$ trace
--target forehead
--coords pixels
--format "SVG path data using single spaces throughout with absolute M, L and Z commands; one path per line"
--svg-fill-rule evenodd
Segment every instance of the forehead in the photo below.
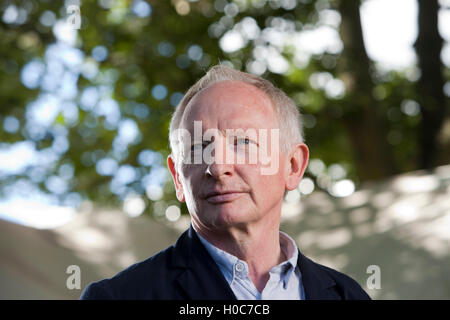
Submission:
M 188 129 L 193 128 L 194 121 L 202 121 L 206 127 L 216 127 L 220 129 L 253 128 L 271 128 L 278 127 L 278 123 L 275 111 L 271 99 L 264 92 L 252 85 L 244 82 L 236 81 L 222 81 L 211 85 L 195 95 L 186 107 L 180 127 Z

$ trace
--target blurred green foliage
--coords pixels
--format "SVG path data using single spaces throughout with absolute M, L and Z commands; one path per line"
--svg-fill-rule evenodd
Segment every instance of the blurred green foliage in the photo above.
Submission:
M 145 2 L 138 0 L 59 1 L 7 1 L 1 3 L 0 40 L 0 100 L 0 146 L 4 151 L 17 142 L 28 141 L 41 157 L 15 172 L 0 172 L 2 196 L 7 197 L 18 189 L 31 190 L 29 184 L 37 186 L 63 204 L 79 203 L 84 198 L 104 204 L 119 205 L 130 194 L 142 195 L 149 212 L 155 212 L 176 201 L 170 176 L 164 166 L 168 153 L 168 126 L 172 112 L 185 91 L 213 65 L 224 62 L 242 70 L 257 73 L 272 81 L 295 100 L 304 115 L 306 141 L 318 170 L 310 170 L 306 173 L 316 184 L 316 188 L 326 190 L 332 181 L 347 178 L 358 184 L 363 181 L 384 178 L 393 174 L 422 168 L 420 140 L 421 109 L 418 87 L 421 71 L 416 65 L 401 71 L 384 71 L 367 58 L 359 29 L 359 1 L 318 0 L 215 0 L 156 0 Z M 331 43 L 318 52 L 305 52 L 289 37 L 323 27 L 336 33 L 336 43 Z M 80 5 L 81 29 L 76 31 L 66 27 L 67 9 L 71 5 Z M 442 136 L 434 158 L 434 166 L 450 160 L 448 136 Z M 351 27 L 347 34 L 342 28 L 348 21 Z M 158 186 L 164 189 L 162 197 L 158 193 Z M 241 43 L 236 50 L 231 47 Z

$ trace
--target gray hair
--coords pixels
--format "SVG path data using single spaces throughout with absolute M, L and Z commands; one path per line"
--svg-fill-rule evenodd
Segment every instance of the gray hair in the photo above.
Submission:
M 270 99 L 276 112 L 278 121 L 280 128 L 281 148 L 281 152 L 287 153 L 294 144 L 303 143 L 303 132 L 301 115 L 294 101 L 290 98 L 280 89 L 276 87 L 269 81 L 258 76 L 239 71 L 223 65 L 214 66 L 188 90 L 176 108 L 171 119 L 169 131 L 169 142 L 173 155 L 177 142 L 177 138 L 173 133 L 180 127 L 184 112 L 188 104 L 196 94 L 215 83 L 225 81 L 238 81 L 250 84 L 264 92 Z

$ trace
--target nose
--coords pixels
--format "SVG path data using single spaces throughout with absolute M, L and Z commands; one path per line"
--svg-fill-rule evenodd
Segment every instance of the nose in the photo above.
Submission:
M 234 171 L 234 166 L 231 160 L 227 160 L 227 155 L 233 155 L 234 150 L 228 146 L 227 139 L 222 137 L 215 137 L 213 155 L 212 159 L 212 163 L 208 164 L 206 170 L 205 174 L 217 179 L 221 178 L 224 176 L 232 176 Z
M 208 175 L 216 179 L 219 179 L 224 177 L 225 176 L 232 176 L 233 174 L 233 166 L 229 164 L 223 164 L 213 163 L 209 165 L 208 164 L 206 171 L 206 175 Z

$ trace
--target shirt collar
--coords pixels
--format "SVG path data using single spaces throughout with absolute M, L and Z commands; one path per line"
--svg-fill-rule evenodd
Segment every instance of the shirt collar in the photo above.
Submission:
M 292 265 L 293 269 L 297 267 L 298 255 L 298 249 L 296 244 L 294 240 L 287 234 L 281 231 L 280 232 L 280 245 L 281 249 L 287 258 L 287 262 Z
M 234 276 L 234 267 L 236 263 L 240 261 L 238 258 L 218 248 L 212 244 L 204 238 L 196 231 L 196 233 L 202 243 L 208 252 L 219 267 L 228 283 L 230 284 L 233 280 Z
M 286 260 L 271 269 L 270 273 L 278 273 L 285 286 L 293 272 L 297 268 L 298 254 L 298 249 L 294 240 L 284 232 L 280 231 L 280 245 L 281 249 L 287 258 Z M 245 266 L 245 271 L 247 271 L 247 263 L 241 260 L 235 256 L 224 251 L 218 248 L 205 239 L 197 232 L 196 232 L 200 240 L 208 252 L 221 270 L 225 278 L 230 285 L 235 276 L 235 265 L 240 262 Z
M 280 268 L 280 280 L 283 281 L 283 285 L 286 287 L 289 280 L 292 274 L 297 270 L 298 254 L 298 249 L 296 244 L 294 240 L 288 235 L 280 230 L 280 246 L 283 252 L 288 259 L 272 269 L 273 270 L 276 268 Z

